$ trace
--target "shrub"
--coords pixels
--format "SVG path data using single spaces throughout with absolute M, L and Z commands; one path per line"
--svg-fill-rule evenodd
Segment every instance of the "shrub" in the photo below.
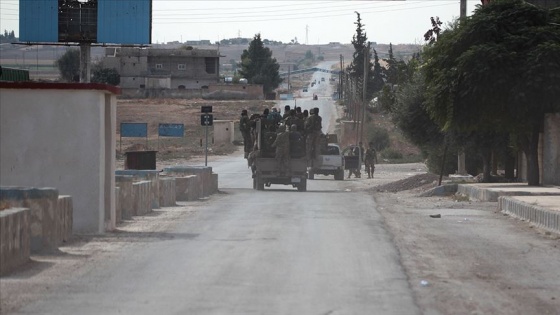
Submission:
M 384 149 L 386 150 L 381 151 L 381 157 L 387 159 L 393 160 L 398 159 L 402 159 L 403 157 L 402 153 L 401 153 L 398 151 L 390 148 Z

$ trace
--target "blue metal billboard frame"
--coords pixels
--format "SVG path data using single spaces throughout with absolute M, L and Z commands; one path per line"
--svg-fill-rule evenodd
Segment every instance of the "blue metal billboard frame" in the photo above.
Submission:
M 184 135 L 184 124 L 162 123 L 160 123 L 158 127 L 158 136 L 163 137 L 183 137 Z
M 19 7 L 20 12 L 19 21 L 19 28 L 20 32 L 19 37 L 20 41 L 25 42 L 58 42 L 58 0 L 19 0 Z
M 136 44 L 151 44 L 152 0 L 98 0 L 98 14 L 97 37 L 97 43 L 103 43 Z
M 152 0 L 97 0 L 97 38 L 95 43 L 106 44 L 139 45 L 151 44 L 152 22 Z M 59 36 L 59 5 L 58 0 L 19 0 L 20 6 L 20 14 L 19 25 L 21 42 L 52 43 L 61 42 Z

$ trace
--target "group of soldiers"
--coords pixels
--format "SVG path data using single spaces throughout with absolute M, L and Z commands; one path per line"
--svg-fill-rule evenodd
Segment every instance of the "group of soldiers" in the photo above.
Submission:
M 375 163 L 377 163 L 377 154 L 373 142 L 368 142 L 368 147 L 364 152 L 363 146 L 361 141 L 359 145 L 353 148 L 350 153 L 354 156 L 358 156 L 362 153 L 362 159 L 364 163 L 366 174 L 368 175 L 368 179 L 372 179 L 374 175 L 375 167 Z M 351 178 L 351 175 L 354 174 L 356 178 L 361 178 L 361 169 L 354 168 L 356 169 L 349 169 L 348 178 Z
M 262 143 L 260 149 L 257 145 L 257 121 L 260 121 L 261 135 L 265 137 L 263 141 L 274 139 L 270 146 L 274 151 L 274 157 L 278 160 L 279 170 L 281 172 L 289 171 L 289 159 L 292 157 L 301 157 L 306 156 L 309 161 L 321 152 L 322 119 L 319 115 L 319 108 L 314 108 L 302 111 L 301 107 L 296 107 L 292 109 L 289 105 L 285 105 L 283 116 L 275 107 L 270 111 L 267 107 L 262 114 L 254 114 L 249 116 L 247 110 L 242 110 L 241 115 L 239 128 L 243 137 L 245 158 L 250 159 L 250 155 L 257 151 L 261 151 L 269 147 Z
M 304 156 L 309 160 L 315 159 L 316 155 L 321 154 L 322 148 L 326 146 L 326 139 L 322 131 L 322 119 L 319 115 L 319 108 L 315 107 L 308 111 L 302 111 L 301 107 L 292 108 L 286 104 L 283 115 L 275 108 L 264 110 L 262 114 L 253 114 L 249 116 L 247 110 L 242 110 L 239 126 L 244 141 L 244 156 L 250 166 L 257 154 L 270 154 L 278 160 L 278 171 L 282 173 L 289 172 L 290 168 L 289 158 L 300 158 Z M 368 147 L 365 151 L 361 142 L 351 150 L 350 154 L 356 156 L 362 155 L 361 158 L 364 162 L 366 174 L 373 179 L 377 157 L 373 142 L 368 142 Z M 264 139 L 260 149 L 257 145 L 257 121 L 260 121 L 261 135 Z M 349 169 L 348 179 L 353 173 L 356 178 L 361 178 L 361 169 Z M 272 152 L 261 152 L 268 149 Z M 270 145 L 265 144 L 270 139 Z

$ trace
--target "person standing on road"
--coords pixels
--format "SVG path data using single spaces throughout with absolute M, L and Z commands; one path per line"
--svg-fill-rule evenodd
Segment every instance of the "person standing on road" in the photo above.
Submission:
M 350 168 L 349 171 L 348 177 L 346 178 L 350 179 L 352 175 L 353 173 L 356 179 L 361 177 L 359 168 Z M 350 149 L 350 156 L 360 156 L 360 148 L 359 146 L 355 146 Z M 358 162 L 358 167 L 359 165 L 359 160 Z
M 275 140 L 272 145 L 275 149 L 275 158 L 277 162 L 277 170 L 280 176 L 290 171 L 290 167 L 289 163 L 290 159 L 290 137 L 289 130 L 287 131 L 285 125 L 280 125 L 278 129 L 278 133 Z
M 322 120 L 318 113 L 318 108 L 312 108 L 310 111 L 310 116 L 305 120 L 304 129 L 306 136 L 306 155 L 309 161 L 315 158 L 317 152 L 316 148 L 318 147 L 318 138 L 321 132 L 322 126 Z
M 375 167 L 375 163 L 377 163 L 377 156 L 376 151 L 373 145 L 373 142 L 369 142 L 368 144 L 368 148 L 367 150 L 366 148 L 364 161 L 365 169 L 368 175 L 368 179 L 373 179 L 374 175 Z
M 250 152 L 252 151 L 253 145 L 251 133 L 251 124 L 250 120 L 248 116 L 247 110 L 243 109 L 241 113 L 241 116 L 239 125 L 239 129 L 242 135 L 244 144 L 244 158 L 247 159 Z

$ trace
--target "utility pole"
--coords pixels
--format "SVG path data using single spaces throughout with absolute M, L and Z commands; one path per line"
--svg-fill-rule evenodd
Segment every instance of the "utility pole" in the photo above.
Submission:
M 306 35 L 305 44 L 308 45 L 308 35 L 309 27 L 310 26 L 306 25 Z
M 370 43 L 368 42 L 367 48 L 363 49 L 365 50 L 364 55 L 364 70 L 362 98 L 362 119 L 361 126 L 360 135 L 358 143 L 362 142 L 364 126 L 365 124 L 365 118 L 367 102 L 367 87 L 369 71 L 369 61 L 370 47 Z
M 80 83 L 90 83 L 91 65 L 91 44 L 89 43 L 80 43 Z
M 338 95 L 339 99 L 344 99 L 342 98 L 343 96 L 342 74 L 343 72 L 343 57 L 341 53 L 340 58 L 340 65 L 339 80 L 338 91 Z
M 460 175 L 466 175 L 466 156 L 464 151 L 462 147 L 458 152 L 458 156 L 457 173 Z M 460 18 L 462 19 L 466 17 L 466 14 L 467 0 L 461 0 L 460 3 Z
M 460 3 L 460 17 L 462 18 L 466 17 L 467 5 L 467 0 L 461 0 Z

